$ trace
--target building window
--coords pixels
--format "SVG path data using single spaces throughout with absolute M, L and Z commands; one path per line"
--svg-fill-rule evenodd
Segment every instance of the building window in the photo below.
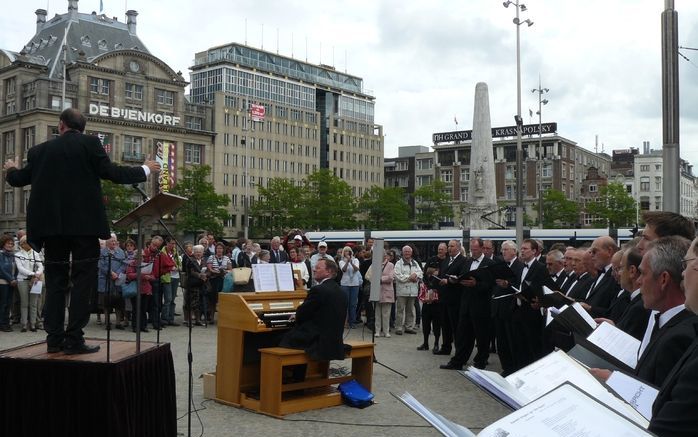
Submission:
M 170 106 L 174 104 L 174 92 L 172 91 L 160 89 L 156 89 L 156 100 L 158 104 L 169 105 L 171 105 Z
M 641 177 L 640 184 L 640 191 L 650 191 L 650 181 L 649 177 Z
M 26 160 L 28 150 L 35 145 L 35 127 L 31 127 L 23 129 L 24 144 L 24 148 L 23 155 Z
M 143 147 L 143 138 L 134 136 L 124 135 L 124 142 L 123 161 L 141 162 L 144 160 Z
M 552 177 L 552 164 L 544 164 L 542 167 L 542 177 L 546 178 L 551 177 Z M 572 172 L 572 170 L 569 171 Z
M 462 168 L 461 171 L 461 183 L 469 181 L 469 168 Z
M 95 94 L 104 95 L 110 95 L 110 81 L 106 79 L 97 78 L 93 77 L 90 77 L 90 89 L 91 93 Z
M 194 164 L 202 164 L 202 152 L 203 146 L 196 144 L 185 144 L 184 147 L 185 163 Z
M 15 155 L 15 131 L 9 131 L 3 134 L 3 141 L 4 153 L 6 157 Z
M 143 96 L 143 86 L 138 84 L 126 83 L 125 86 L 125 95 L 126 99 L 141 101 Z
M 655 191 L 662 191 L 662 177 L 657 176 L 656 178 L 655 176 Z
M 597 190 L 597 185 L 595 184 L 590 184 L 589 187 L 589 192 L 591 193 L 595 193 L 599 190 Z
M 640 171 L 643 172 L 649 172 L 650 170 L 650 165 L 648 164 L 644 164 L 640 165 Z
M 655 170 L 657 171 L 661 171 L 662 167 L 661 168 L 661 164 L 655 164 Z
M 452 182 L 453 180 L 453 174 L 452 170 L 442 170 L 441 173 L 441 180 L 444 182 Z
M 14 191 L 6 191 L 4 194 L 4 214 L 13 214 L 14 212 Z
M 185 124 L 186 128 L 191 129 L 201 130 L 202 126 L 202 118 L 198 117 L 188 117 L 186 118 L 186 122 Z M 229 134 L 225 134 L 226 136 Z M 227 142 L 226 145 L 228 145 Z

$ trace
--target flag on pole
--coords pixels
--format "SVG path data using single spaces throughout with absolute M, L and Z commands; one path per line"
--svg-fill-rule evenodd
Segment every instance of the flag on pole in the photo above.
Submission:
M 533 112 L 529 107 L 529 116 L 532 117 L 533 113 Z
M 458 122 L 456 117 L 454 114 L 454 122 L 457 126 L 458 124 Z

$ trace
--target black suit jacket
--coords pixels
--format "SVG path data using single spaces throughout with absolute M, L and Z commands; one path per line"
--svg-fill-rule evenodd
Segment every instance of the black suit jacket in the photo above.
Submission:
M 559 275 L 558 275 L 557 279 L 554 280 L 555 285 L 558 287 L 558 291 L 560 289 L 563 283 L 567 277 L 568 276 L 567 273 L 563 269 Z M 552 274 L 551 277 L 552 279 Z
M 276 252 L 270 249 L 270 263 L 285 263 L 289 260 L 287 252 L 279 250 L 279 255 L 277 259 Z
M 660 387 L 673 367 L 682 356 L 695 338 L 694 324 L 698 321 L 698 317 L 689 311 L 684 309 L 669 320 L 659 331 L 656 338 L 648 344 L 639 360 L 635 370 L 636 375 L 641 379 L 656 386 Z
M 511 318 L 516 302 L 516 298 L 512 296 L 499 299 L 492 299 L 491 304 L 491 315 L 498 318 L 505 319 Z M 510 267 L 515 275 L 514 281 L 509 284 L 519 289 L 519 282 L 524 265 L 517 257 Z M 515 291 L 510 287 L 505 288 L 497 286 L 495 282 L 493 288 L 492 297 L 495 297 L 510 294 Z
M 695 338 L 698 331 L 698 325 L 693 325 L 694 330 L 693 334 L 695 339 L 673 368 L 662 385 L 653 405 L 652 415 L 648 430 L 660 436 L 680 436 L 691 437 L 696 435 L 698 428 L 698 385 L 698 338 Z
M 615 321 L 619 320 L 622 315 L 630 304 L 631 303 L 630 298 L 631 293 L 626 290 L 622 290 L 611 302 L 610 306 L 606 312 L 605 317 L 611 320 Z
M 449 275 L 460 276 L 464 271 L 466 264 L 466 259 L 463 255 L 458 255 L 450 265 L 449 264 L 450 257 L 448 257 L 442 261 L 438 277 L 444 279 Z M 448 284 L 440 287 L 439 290 L 439 299 L 441 303 L 448 304 L 459 303 L 464 288 L 458 283 L 448 283 Z
M 591 306 L 590 314 L 594 317 L 608 317 L 608 311 L 611 306 L 611 304 L 616 298 L 621 288 L 613 277 L 610 267 L 608 270 L 599 281 L 597 285 L 592 290 L 588 297 L 583 300 Z M 592 287 L 593 283 L 589 286 Z
M 569 289 L 574 282 L 577 278 L 575 273 L 573 271 L 568 274 L 567 275 L 566 280 L 563 280 L 563 284 L 561 286 L 560 291 L 564 294 L 566 294 Z
M 616 322 L 616 326 L 620 329 L 639 340 L 642 341 L 648 322 L 651 310 L 645 309 L 641 294 L 638 294 L 634 299 L 630 300 L 630 303 L 621 316 Z
M 281 339 L 280 346 L 298 349 L 302 349 L 315 360 L 332 360 L 344 358 L 343 339 L 344 322 L 347 314 L 348 300 L 346 295 L 341 289 L 337 282 L 330 278 L 311 288 L 305 300 L 296 310 L 296 325 Z
M 140 167 L 119 166 L 111 162 L 97 137 L 82 134 L 76 131 L 68 131 L 59 137 L 33 147 L 28 151 L 27 162 L 22 169 L 10 169 L 6 176 L 7 182 L 15 188 L 31 184 L 31 192 L 27 208 L 27 237 L 30 243 L 37 248 L 41 247 L 45 238 L 57 236 L 71 236 L 109 238 L 110 232 L 102 196 L 100 179 L 107 179 L 119 184 L 139 183 L 146 180 L 145 171 Z
M 480 279 L 476 281 L 476 285 L 473 287 L 464 287 L 463 298 L 475 303 L 489 306 L 489 300 L 490 302 L 492 288 L 494 284 L 494 280 L 490 274 L 486 274 Z M 495 263 L 487 257 L 483 257 L 482 261 L 479 264 L 478 269 L 482 269 Z M 468 258 L 464 268 L 463 273 L 470 271 L 474 258 Z
M 543 295 L 542 285 L 544 281 L 549 275 L 546 267 L 539 262 L 533 261 L 521 285 L 520 290 L 524 296 L 532 296 L 539 297 Z M 531 308 L 530 302 L 522 302 L 521 306 L 516 305 L 513 317 L 514 320 L 539 322 L 542 317 L 540 310 Z M 540 341 L 540 339 L 535 340 Z
M 584 300 L 589 289 L 591 285 L 595 280 L 589 273 L 586 273 L 576 278 L 576 284 L 571 285 L 567 289 L 566 294 L 571 298 L 580 301 Z

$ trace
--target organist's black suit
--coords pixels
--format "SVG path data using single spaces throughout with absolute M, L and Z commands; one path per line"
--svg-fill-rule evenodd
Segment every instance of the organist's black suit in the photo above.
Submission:
M 57 352 L 59 347 L 78 353 L 95 351 L 85 347 L 82 329 L 89 321 L 89 295 L 97 284 L 97 261 L 100 251 L 98 238 L 110 238 L 110 231 L 103 202 L 100 179 L 107 179 L 119 184 L 136 183 L 147 180 L 145 171 L 141 166 L 133 167 L 120 166 L 112 163 L 97 137 L 82 134 L 84 119 L 78 111 L 69 109 L 62 113 L 59 125 L 60 136 L 31 148 L 28 152 L 26 164 L 21 168 L 8 168 L 6 179 L 11 186 L 19 187 L 31 184 L 31 192 L 27 210 L 27 239 L 37 249 L 44 247 L 47 263 L 45 270 L 47 290 L 45 326 L 49 351 Z M 70 272 L 72 282 L 68 325 L 64 332 L 65 297 L 69 284 L 69 261 L 71 253 L 73 262 Z M 75 260 L 91 260 L 76 264 Z M 67 112 L 69 119 L 63 120 Z
M 313 360 L 325 360 L 344 359 L 343 336 L 344 322 L 347 314 L 348 300 L 346 295 L 334 279 L 328 278 L 321 283 L 312 287 L 303 303 L 297 308 L 295 321 L 296 325 L 281 339 L 280 346 L 297 349 L 303 349 Z

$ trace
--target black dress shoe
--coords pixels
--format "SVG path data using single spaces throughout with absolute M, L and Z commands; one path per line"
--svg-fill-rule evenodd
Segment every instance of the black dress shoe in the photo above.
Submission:
M 486 362 L 484 363 L 474 363 L 474 367 L 481 370 L 485 369 L 488 363 Z
M 439 351 L 440 350 L 438 345 L 435 345 L 432 351 L 434 353 L 432 354 L 437 354 Z
M 425 343 L 417 347 L 417 350 L 423 351 L 425 350 L 429 350 L 429 348 L 428 344 Z
M 433 353 L 436 355 L 449 355 L 451 354 L 451 350 L 449 349 L 443 349 L 443 348 Z
M 100 345 L 88 345 L 84 343 L 74 346 L 64 346 L 63 351 L 66 355 L 83 354 L 89 354 L 98 352 L 100 349 Z
M 446 363 L 448 364 L 440 365 L 441 370 L 442 369 L 453 370 L 462 370 L 462 365 L 451 362 Z
M 61 345 L 55 346 L 49 346 L 51 345 L 47 346 L 47 353 L 57 353 L 61 351 L 62 350 L 62 346 Z

